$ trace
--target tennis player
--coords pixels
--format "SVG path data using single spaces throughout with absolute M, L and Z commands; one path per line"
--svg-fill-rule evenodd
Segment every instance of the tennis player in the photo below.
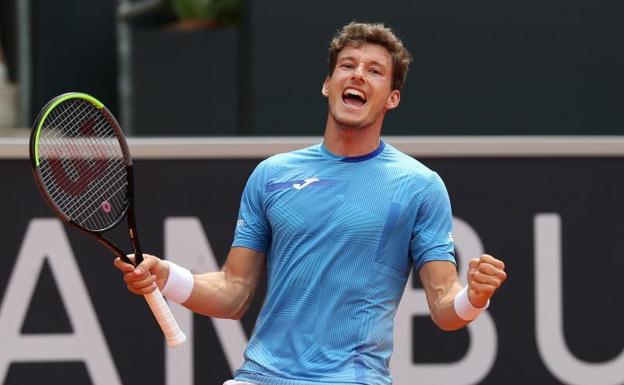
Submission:
M 466 287 L 458 283 L 452 232 L 452 215 L 447 191 L 439 175 L 380 139 L 385 113 L 398 107 L 411 56 L 391 30 L 379 24 L 350 23 L 341 29 L 329 45 L 329 72 L 320 91 L 328 100 L 329 108 L 323 143 L 308 148 L 271 157 L 260 163 L 250 177 L 244 190 L 233 243 L 222 271 L 194 275 L 187 269 L 150 255 L 136 269 L 118 260 L 114 263 L 124 274 L 129 289 L 136 294 L 147 294 L 158 285 L 166 297 L 198 313 L 213 317 L 240 319 L 250 304 L 262 275 L 266 272 L 268 283 L 266 298 L 247 348 L 243 365 L 226 384 L 283 385 L 385 385 L 393 383 L 388 368 L 393 345 L 393 320 L 412 267 L 416 266 L 427 297 L 433 321 L 443 330 L 455 330 L 475 319 L 488 306 L 490 298 L 506 279 L 503 262 L 487 254 L 470 261 Z

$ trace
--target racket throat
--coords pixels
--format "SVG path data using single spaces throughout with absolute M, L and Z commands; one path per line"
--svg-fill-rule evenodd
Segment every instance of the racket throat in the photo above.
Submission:
M 134 264 L 135 266 L 139 264 L 143 261 L 143 256 L 138 236 L 134 214 L 134 207 L 133 202 L 130 202 L 129 209 L 127 214 L 128 224 L 128 233 L 129 237 L 134 253 Z
M 135 217 L 134 204 L 134 182 L 133 167 L 131 163 L 125 166 L 128 179 L 128 188 L 126 197 L 128 202 L 127 220 L 128 226 L 128 232 L 134 254 L 134 261 L 135 266 L 139 264 L 143 261 L 143 257 L 138 235 Z

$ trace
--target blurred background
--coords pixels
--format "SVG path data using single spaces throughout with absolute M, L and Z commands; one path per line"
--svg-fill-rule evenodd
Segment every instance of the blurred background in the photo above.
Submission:
M 129 134 L 139 136 L 233 136 L 322 135 L 327 105 L 319 90 L 327 71 L 327 46 L 332 35 L 343 24 L 353 20 L 384 22 L 395 29 L 415 57 L 399 109 L 390 114 L 384 129 L 387 135 L 608 135 L 623 133 L 624 72 L 623 27 L 624 2 L 603 0 L 530 0 L 516 1 L 484 0 L 404 1 L 350 0 L 303 2 L 280 0 L 100 0 L 87 3 L 79 0 L 2 0 L 1 23 L 2 63 L 0 67 L 0 124 L 5 135 L 16 135 L 14 128 L 29 127 L 39 109 L 52 97 L 69 90 L 89 92 L 104 102 L 115 114 Z

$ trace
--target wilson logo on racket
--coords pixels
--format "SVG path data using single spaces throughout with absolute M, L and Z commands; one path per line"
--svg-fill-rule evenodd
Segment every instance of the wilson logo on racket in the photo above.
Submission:
M 73 151 L 67 151 L 57 150 L 47 160 L 53 177 L 57 183 L 58 187 L 66 193 L 73 196 L 77 196 L 83 193 L 90 184 L 102 174 L 106 171 L 108 161 L 100 159 L 84 159 L 76 158 L 77 154 Z M 94 130 L 95 118 L 90 118 L 78 127 L 78 131 L 86 138 L 97 136 Z M 84 139 L 82 146 L 95 146 L 88 139 Z

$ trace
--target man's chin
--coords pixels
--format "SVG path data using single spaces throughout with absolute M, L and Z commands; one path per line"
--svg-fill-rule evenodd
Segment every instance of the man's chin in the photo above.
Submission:
M 368 114 L 364 111 L 355 111 L 351 110 L 347 111 L 342 110 L 339 108 L 329 111 L 329 117 L 333 120 L 337 127 L 344 130 L 360 130 L 364 129 L 373 122 L 368 121 L 367 116 Z
M 360 119 L 337 118 L 335 116 L 334 119 L 337 125 L 340 129 L 349 130 L 360 130 L 367 126 L 366 125 L 364 121 Z
M 347 131 L 360 131 L 364 129 L 366 127 L 359 125 L 345 125 L 339 124 L 338 127 L 340 130 Z

